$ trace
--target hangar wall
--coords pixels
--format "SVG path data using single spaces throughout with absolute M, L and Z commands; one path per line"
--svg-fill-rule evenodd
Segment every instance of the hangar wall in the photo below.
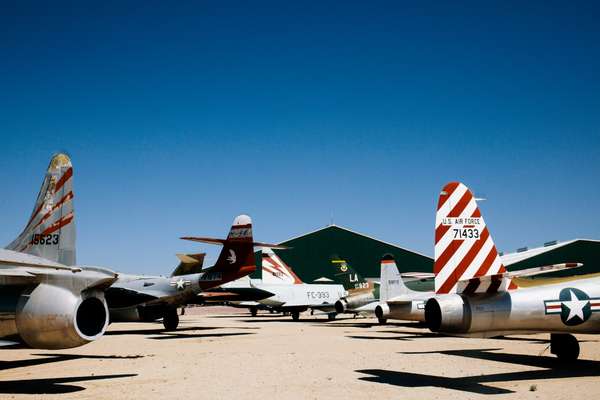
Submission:
M 506 263 L 509 270 L 517 270 L 559 263 L 572 262 L 578 262 L 584 264 L 581 268 L 556 272 L 549 274 L 545 274 L 532 279 L 540 279 L 544 277 L 560 277 L 585 274 L 600 273 L 600 241 L 585 239 L 576 239 L 549 246 L 530 249 L 522 252 L 513 253 L 502 256 L 502 260 Z
M 394 255 L 401 272 L 424 272 L 431 273 L 433 266 L 433 258 L 370 237 L 336 225 L 332 225 L 279 243 L 292 248 L 285 250 L 274 250 L 278 255 L 290 266 L 304 282 L 310 283 L 319 278 L 325 277 L 330 279 L 334 278 L 334 269 L 330 262 L 331 257 L 335 255 L 344 259 L 358 272 L 365 277 L 377 279 L 380 275 L 380 258 L 388 252 Z M 260 266 L 260 251 L 257 255 L 257 265 Z M 256 273 L 254 277 L 260 277 L 260 273 Z

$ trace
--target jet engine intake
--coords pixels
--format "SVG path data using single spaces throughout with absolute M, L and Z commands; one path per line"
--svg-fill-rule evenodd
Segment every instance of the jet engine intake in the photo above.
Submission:
M 388 318 L 390 314 L 390 309 L 387 303 L 381 303 L 376 306 L 375 310 L 375 314 L 376 316 L 379 320 L 383 320 L 388 319 Z
M 103 291 L 88 291 L 78 294 L 72 292 L 65 288 L 48 284 L 40 284 L 32 289 L 25 292 L 20 296 L 17 306 L 15 318 L 17 332 L 26 344 L 34 348 L 47 349 L 63 349 L 76 347 L 98 339 L 104 334 L 109 322 L 109 314 Z

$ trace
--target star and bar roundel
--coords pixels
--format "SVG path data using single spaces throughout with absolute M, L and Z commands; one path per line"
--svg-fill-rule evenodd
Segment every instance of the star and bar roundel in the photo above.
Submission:
M 575 288 L 565 288 L 561 290 L 558 299 L 548 300 L 544 300 L 545 310 L 545 314 L 560 314 L 561 320 L 565 325 L 572 326 L 578 325 L 583 323 L 589 319 L 592 313 L 600 311 L 600 298 L 591 298 L 582 290 Z

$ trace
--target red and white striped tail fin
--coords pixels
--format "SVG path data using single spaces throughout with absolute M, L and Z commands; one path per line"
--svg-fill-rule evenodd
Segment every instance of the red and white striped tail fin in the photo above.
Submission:
M 476 278 L 501 274 L 506 271 L 501 261 L 491 236 L 472 193 L 465 185 L 459 182 L 452 182 L 445 185 L 439 196 L 436 217 L 435 240 L 435 259 L 434 263 L 435 289 L 438 294 L 461 292 L 492 292 L 501 289 L 502 280 L 492 279 L 481 280 Z M 508 288 L 514 288 L 513 284 L 509 282 Z M 467 280 L 468 284 L 464 285 Z
M 8 249 L 38 256 L 67 265 L 75 265 L 76 261 L 74 212 L 73 207 L 73 169 L 70 158 L 65 154 L 57 154 L 52 157 L 46 173 L 32 213 L 22 233 L 11 243 L 6 247 Z
M 294 272 L 280 257 L 275 254 L 271 248 L 263 247 L 262 250 L 262 283 L 279 284 L 301 284 L 302 282 L 298 276 Z

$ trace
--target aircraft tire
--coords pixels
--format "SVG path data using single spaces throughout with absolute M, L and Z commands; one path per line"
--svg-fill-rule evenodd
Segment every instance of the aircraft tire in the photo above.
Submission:
M 258 316 L 257 315 L 257 311 L 258 311 L 256 307 L 251 307 L 250 310 L 251 315 L 254 317 Z
M 328 320 L 330 320 L 331 321 L 336 319 L 337 313 L 329 313 L 328 316 Z
M 577 340 L 573 335 L 569 334 L 551 334 L 551 343 L 550 347 L 551 353 L 556 355 L 560 360 L 565 361 L 575 361 L 579 357 L 580 349 L 579 344 Z
M 165 314 L 163 317 L 163 325 L 166 331 L 176 330 L 178 326 L 179 322 L 179 317 L 177 314 L 177 310 L 175 309 L 170 309 L 165 312 Z
M 378 320 L 379 324 L 384 325 L 387 323 L 387 319 L 385 318 L 378 318 Z
M 291 311 L 292 320 L 294 321 L 298 321 L 300 317 L 300 312 L 296 311 L 292 312 Z

